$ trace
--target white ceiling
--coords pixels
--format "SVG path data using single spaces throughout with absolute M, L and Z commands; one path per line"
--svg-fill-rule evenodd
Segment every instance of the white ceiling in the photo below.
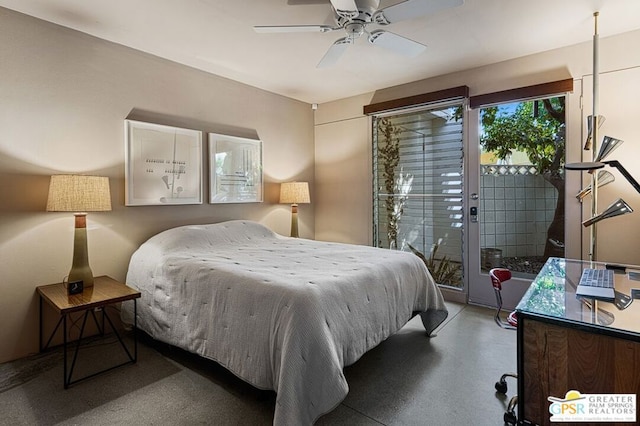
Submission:
M 465 0 L 464 5 L 428 16 L 391 24 L 385 29 L 427 45 L 427 50 L 418 57 L 406 58 L 369 44 L 364 38 L 351 45 L 336 66 L 317 70 L 316 65 L 333 42 L 344 35 L 342 31 L 308 33 L 259 34 L 253 31 L 253 25 L 271 25 L 334 24 L 330 0 L 0 0 L 1 6 L 65 26 L 101 38 L 308 103 L 322 103 L 413 81 L 493 63 L 591 40 L 594 32 L 593 11 L 600 11 L 599 34 L 604 37 L 640 28 L 640 0 Z M 396 4 L 399 0 L 381 0 L 380 8 Z

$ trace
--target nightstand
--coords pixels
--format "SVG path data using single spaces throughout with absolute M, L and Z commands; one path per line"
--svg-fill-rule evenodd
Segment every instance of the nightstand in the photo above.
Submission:
M 62 323 L 63 337 L 64 367 L 64 388 L 83 380 L 125 365 L 132 364 L 137 361 L 137 298 L 141 298 L 141 293 L 107 276 L 94 277 L 94 286 L 86 289 L 81 293 L 69 295 L 65 284 L 61 283 L 39 286 L 36 289 L 40 297 L 39 304 L 39 348 L 41 352 L 47 349 Z M 105 319 L 128 357 L 128 361 L 77 379 L 72 380 L 73 371 L 83 337 L 87 320 L 90 315 L 102 336 L 105 332 Z M 134 302 L 133 355 L 127 346 L 114 325 L 105 308 L 109 305 L 130 300 Z M 82 322 L 71 365 L 68 367 L 68 316 L 75 312 L 83 313 Z M 58 312 L 60 317 L 46 344 L 42 345 L 43 337 L 43 307 L 44 301 Z M 102 319 L 101 324 L 96 316 L 96 312 L 101 312 Z

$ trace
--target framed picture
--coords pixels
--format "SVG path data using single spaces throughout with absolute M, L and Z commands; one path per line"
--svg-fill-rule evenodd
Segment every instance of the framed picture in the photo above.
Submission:
M 263 196 L 262 142 L 259 140 L 209 133 L 210 197 L 210 203 L 240 203 L 263 202 Z
M 202 140 L 202 132 L 193 130 L 129 120 L 125 120 L 125 202 L 126 206 L 157 205 L 202 204 L 203 200 Z

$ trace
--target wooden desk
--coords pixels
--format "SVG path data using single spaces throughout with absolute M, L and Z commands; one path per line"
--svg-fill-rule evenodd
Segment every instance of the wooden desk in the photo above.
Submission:
M 520 424 L 550 425 L 550 397 L 563 399 L 568 391 L 576 390 L 583 394 L 634 394 L 640 396 L 640 300 L 635 300 L 623 310 L 617 308 L 613 303 L 577 298 L 575 293 L 583 268 L 604 268 L 606 264 L 550 257 L 516 308 L 518 317 L 518 420 Z M 640 288 L 640 281 L 630 280 L 627 273 L 615 273 L 615 290 L 629 296 L 632 288 Z M 631 423 L 618 423 L 625 426 Z
M 137 325 L 136 320 L 137 308 L 136 299 L 140 297 L 141 293 L 107 276 L 94 277 L 94 286 L 86 289 L 81 293 L 74 295 L 68 295 L 65 285 L 61 283 L 40 286 L 35 289 L 40 296 L 39 309 L 39 347 L 41 352 L 47 349 L 61 324 L 63 329 L 64 377 L 64 389 L 68 388 L 70 385 L 121 366 L 137 362 L 137 340 L 136 333 Z M 73 371 L 80 347 L 89 314 L 91 315 L 100 333 L 104 336 L 106 319 L 128 357 L 128 361 L 120 364 L 72 381 Z M 134 342 L 132 355 L 106 312 L 105 306 L 133 299 L 134 307 L 134 328 L 133 332 Z M 68 367 L 67 353 L 68 339 L 67 317 L 74 312 L 84 312 L 82 324 L 71 366 Z M 43 345 L 43 302 L 54 308 L 61 316 L 46 344 Z M 99 309 L 102 313 L 102 320 L 101 325 L 94 313 Z

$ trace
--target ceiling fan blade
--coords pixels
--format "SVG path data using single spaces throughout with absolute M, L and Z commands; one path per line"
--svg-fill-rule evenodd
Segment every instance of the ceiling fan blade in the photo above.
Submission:
M 326 4 L 326 0 L 288 0 L 287 3 L 289 5 L 295 5 L 293 6 L 302 5 L 309 5 L 322 4 Z
M 371 32 L 368 41 L 373 44 L 390 50 L 405 56 L 412 57 L 416 56 L 423 52 L 426 48 L 426 46 L 422 44 L 390 32 L 379 30 Z
M 340 28 L 333 27 L 326 25 L 292 25 L 290 26 L 254 26 L 254 31 L 258 33 L 279 33 L 302 32 L 329 32 Z
M 330 0 L 333 7 L 338 15 L 344 17 L 348 19 L 357 17 L 359 15 L 358 8 L 356 4 L 355 0 Z
M 346 50 L 349 45 L 353 43 L 353 40 L 345 37 L 337 40 L 329 49 L 325 54 L 321 60 L 317 65 L 317 68 L 325 68 L 334 65 Z
M 385 25 L 400 21 L 419 17 L 437 12 L 444 9 L 456 7 L 463 4 L 465 0 L 408 0 L 380 10 L 374 15 L 373 19 L 377 24 Z

